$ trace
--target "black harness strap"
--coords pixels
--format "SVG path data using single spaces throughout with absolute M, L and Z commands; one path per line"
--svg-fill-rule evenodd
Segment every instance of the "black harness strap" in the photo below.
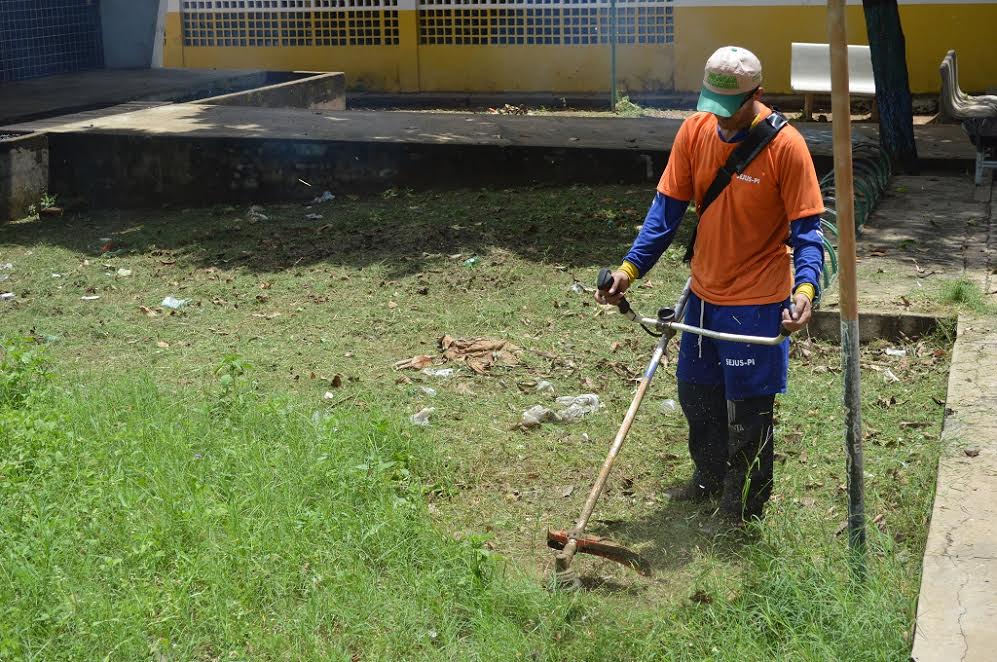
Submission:
M 764 120 L 753 127 L 746 138 L 735 148 L 724 165 L 719 169 L 715 178 L 704 195 L 699 208 L 699 221 L 701 223 L 707 209 L 727 187 L 735 175 L 742 174 L 749 165 L 789 122 L 781 113 L 773 112 Z M 698 230 L 698 222 L 692 233 L 683 260 L 687 263 L 692 262 Z

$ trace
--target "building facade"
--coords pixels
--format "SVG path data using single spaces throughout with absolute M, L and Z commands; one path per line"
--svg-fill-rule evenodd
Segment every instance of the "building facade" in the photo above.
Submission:
M 608 91 L 610 76 L 610 38 L 616 18 L 618 86 L 624 92 L 691 92 L 698 89 L 706 56 L 721 44 L 739 44 L 756 51 L 766 67 L 766 88 L 772 93 L 789 93 L 790 43 L 827 41 L 825 0 L 427 0 L 0 0 L 0 81 L 90 68 L 148 66 L 288 70 L 345 71 L 350 89 L 386 92 L 528 92 L 579 93 Z M 938 65 L 948 48 L 959 52 L 961 84 L 966 90 L 979 91 L 997 87 L 997 59 L 993 54 L 997 3 L 978 0 L 900 0 L 912 91 L 919 94 L 939 91 Z M 849 42 L 867 43 L 860 0 L 848 0 Z

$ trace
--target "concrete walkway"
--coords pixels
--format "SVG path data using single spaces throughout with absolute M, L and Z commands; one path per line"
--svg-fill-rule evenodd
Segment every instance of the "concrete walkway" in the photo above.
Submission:
M 975 284 L 991 304 L 997 304 L 997 295 L 992 270 L 996 266 L 997 228 L 990 212 L 990 187 L 974 187 L 971 176 L 953 176 L 932 177 L 894 177 L 882 199 L 864 228 L 857 246 L 858 260 L 857 273 L 860 310 L 871 312 L 913 312 L 947 315 L 952 305 L 944 300 L 943 289 L 956 280 L 963 279 Z M 838 292 L 836 281 L 824 294 L 822 304 L 824 310 L 838 310 Z
M 997 500 L 994 496 L 997 485 L 997 315 L 960 316 L 948 384 L 945 421 L 941 438 L 942 452 L 938 470 L 936 493 L 924 559 L 912 659 L 918 662 L 981 661 L 997 659 Z M 894 268 L 902 267 L 916 280 L 930 269 L 945 269 L 981 287 L 991 305 L 996 302 L 992 276 L 997 262 L 997 220 L 993 216 L 990 200 L 992 188 L 963 186 L 961 195 L 945 195 L 936 189 L 928 192 L 929 197 L 939 197 L 949 211 L 936 205 L 912 213 L 914 235 L 927 220 L 933 240 L 920 274 L 910 274 L 910 266 L 894 261 Z

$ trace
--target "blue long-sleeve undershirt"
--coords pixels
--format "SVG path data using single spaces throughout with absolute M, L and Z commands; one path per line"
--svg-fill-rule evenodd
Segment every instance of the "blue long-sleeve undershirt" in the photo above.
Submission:
M 690 202 L 677 200 L 657 191 L 641 230 L 624 259 L 635 266 L 641 278 L 652 268 L 672 242 Z M 818 293 L 824 262 L 824 249 L 819 216 L 812 216 L 795 220 L 791 223 L 790 242 L 794 255 L 795 283 L 797 287 L 803 283 L 811 283 Z
M 664 252 L 670 246 L 688 207 L 690 201 L 680 201 L 657 191 L 639 233 L 625 259 L 636 267 L 641 277 L 653 267 Z
M 819 216 L 812 216 L 792 221 L 791 226 L 790 244 L 793 250 L 793 255 L 795 274 L 795 288 L 804 283 L 811 283 L 819 298 L 820 288 L 820 279 L 824 266 L 824 245 Z

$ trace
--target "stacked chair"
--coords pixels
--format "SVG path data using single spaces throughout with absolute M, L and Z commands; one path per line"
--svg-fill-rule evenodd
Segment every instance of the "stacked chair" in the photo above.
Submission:
M 976 150 L 975 183 L 982 186 L 985 170 L 997 170 L 997 95 L 968 95 L 959 87 L 957 58 L 955 50 L 950 50 L 943 59 L 940 68 L 942 84 L 941 95 L 941 107 L 943 112 L 952 119 L 960 121 Z

